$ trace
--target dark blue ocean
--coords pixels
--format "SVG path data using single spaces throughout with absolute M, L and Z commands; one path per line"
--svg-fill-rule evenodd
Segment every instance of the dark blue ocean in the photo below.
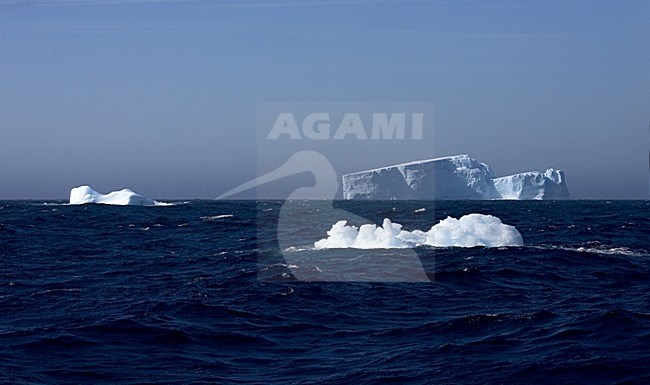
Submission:
M 565 383 L 584 384 L 650 384 L 650 201 L 542 201 L 340 202 L 300 201 L 287 205 L 280 201 L 191 201 L 163 207 L 69 206 L 60 202 L 4 201 L 0 203 L 0 382 L 10 384 L 366 384 Z M 386 217 L 408 229 L 428 229 L 442 219 L 474 213 L 491 214 L 519 230 L 525 242 L 523 247 L 380 249 L 312 249 L 345 210 L 378 225 Z M 426 282 L 409 282 L 412 271 L 399 263 L 405 251 L 417 256 L 425 271 Z

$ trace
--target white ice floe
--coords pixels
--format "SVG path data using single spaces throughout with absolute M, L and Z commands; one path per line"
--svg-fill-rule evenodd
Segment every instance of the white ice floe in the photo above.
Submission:
M 139 194 L 129 189 L 125 189 L 118 191 L 114 191 L 104 195 L 104 194 L 99 193 L 88 186 L 81 186 L 72 189 L 70 195 L 69 204 L 74 205 L 78 205 L 90 203 L 113 205 L 128 205 L 145 206 L 166 205 L 165 203 L 159 202 Z
M 411 231 L 402 230 L 402 225 L 391 222 L 389 218 L 384 219 L 383 224 L 379 227 L 373 224 L 366 224 L 359 227 L 347 225 L 347 221 L 338 221 L 327 233 L 328 237 L 315 242 L 314 249 L 347 248 L 369 249 L 384 248 L 411 248 L 424 245 L 439 247 L 467 247 L 482 246 L 486 247 L 523 246 L 523 239 L 517 228 L 502 223 L 498 217 L 481 214 L 469 214 L 457 219 L 449 217 L 432 226 L 428 231 L 415 230 Z

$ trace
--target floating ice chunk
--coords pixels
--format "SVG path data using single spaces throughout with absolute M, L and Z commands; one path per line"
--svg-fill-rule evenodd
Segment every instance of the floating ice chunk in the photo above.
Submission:
M 430 229 L 426 234 L 427 237 L 426 244 L 431 246 L 444 247 L 452 246 L 463 247 L 486 246 L 486 247 L 519 246 L 523 246 L 523 238 L 519 232 L 515 227 L 505 224 L 497 217 L 489 215 L 477 214 L 470 214 L 457 219 L 449 217 L 441 221 Z
M 111 205 L 126 205 L 147 206 L 164 205 L 164 204 L 134 192 L 129 189 L 125 189 L 118 191 L 114 191 L 105 195 L 97 192 L 88 186 L 82 186 L 71 189 L 70 195 L 69 204 L 76 205 L 91 203 Z
M 333 225 L 331 230 L 327 232 L 328 238 L 315 242 L 315 249 L 340 248 L 356 248 L 363 249 L 386 248 L 407 248 L 411 246 L 396 236 L 402 232 L 400 224 L 394 224 L 387 218 L 383 220 L 383 225 L 379 227 L 373 224 L 363 224 L 358 230 L 356 226 L 348 226 L 346 221 L 340 221 Z
M 457 219 L 449 217 L 441 221 L 426 232 L 419 230 L 407 231 L 401 229 L 402 225 L 392 222 L 386 217 L 381 227 L 371 224 L 366 224 L 359 227 L 347 225 L 347 221 L 338 221 L 327 233 L 328 237 L 315 242 L 314 249 L 345 248 L 372 249 L 377 248 L 410 248 L 425 245 L 437 247 L 468 247 L 481 246 L 488 247 L 523 246 L 523 239 L 517 228 L 502 223 L 498 217 L 480 214 L 470 214 Z

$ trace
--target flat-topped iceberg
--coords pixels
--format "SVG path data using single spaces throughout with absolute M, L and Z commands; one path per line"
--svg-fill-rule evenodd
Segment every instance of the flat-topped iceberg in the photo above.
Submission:
M 517 174 L 493 179 L 494 185 L 502 199 L 529 200 L 533 199 L 537 200 L 548 199 L 569 199 L 569 192 L 565 182 L 564 172 L 560 170 L 555 170 L 549 167 L 544 174 L 536 171 Z
M 69 204 L 76 205 L 91 203 L 111 205 L 124 205 L 147 206 L 154 206 L 160 203 L 152 199 L 139 194 L 129 189 L 125 189 L 118 191 L 114 191 L 104 195 L 104 194 L 99 193 L 88 186 L 82 186 L 71 189 L 70 195 Z
M 471 158 L 467 155 L 453 156 L 412 162 L 349 174 L 343 176 L 343 199 L 493 199 L 499 197 L 491 181 L 493 175 L 490 167 Z
M 343 175 L 343 199 L 375 200 L 412 199 L 430 200 L 434 199 L 461 200 L 520 199 L 568 199 L 569 195 L 563 171 L 550 169 L 546 173 L 530 172 L 499 178 L 495 178 L 491 167 L 466 155 L 452 156 L 406 163 Z

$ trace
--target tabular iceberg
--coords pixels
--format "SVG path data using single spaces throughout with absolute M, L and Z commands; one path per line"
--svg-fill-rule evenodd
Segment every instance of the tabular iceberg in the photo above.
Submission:
M 489 165 L 481 163 L 466 154 L 406 163 L 343 175 L 343 199 L 379 200 L 382 199 L 420 199 L 424 200 L 437 199 L 479 200 L 500 199 L 568 199 L 569 195 L 563 171 L 548 169 L 546 173 L 530 172 L 503 177 L 495 178 Z
M 555 170 L 549 167 L 544 174 L 536 171 L 517 174 L 493 179 L 494 185 L 502 199 L 529 200 L 533 199 L 537 200 L 546 199 L 569 199 L 569 192 L 565 182 L 564 172 L 560 170 Z
M 69 204 L 76 205 L 91 203 L 113 205 L 125 205 L 148 206 L 154 206 L 160 203 L 154 200 L 134 192 L 129 189 L 125 189 L 118 191 L 114 191 L 105 195 L 97 192 L 88 186 L 81 186 L 72 189 L 70 195 Z

